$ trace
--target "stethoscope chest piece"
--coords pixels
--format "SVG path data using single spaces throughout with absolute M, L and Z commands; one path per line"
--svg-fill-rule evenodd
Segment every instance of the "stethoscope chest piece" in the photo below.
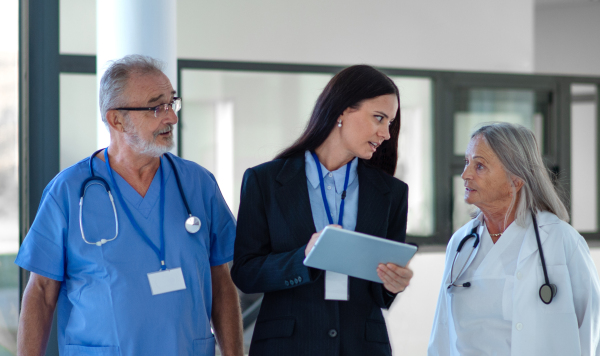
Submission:
M 188 232 L 193 234 L 194 233 L 198 232 L 201 226 L 201 223 L 198 217 L 194 216 L 191 216 L 185 220 L 185 228 Z
M 546 304 L 550 304 L 556 294 L 557 289 L 555 285 L 553 284 L 543 284 L 540 288 L 539 293 L 541 300 Z

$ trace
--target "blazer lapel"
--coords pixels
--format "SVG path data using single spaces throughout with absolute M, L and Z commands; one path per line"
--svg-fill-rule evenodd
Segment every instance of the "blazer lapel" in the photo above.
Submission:
M 291 233 L 300 245 L 306 244 L 314 233 L 316 232 L 309 199 L 305 169 L 304 155 L 287 159 L 284 165 L 277 176 L 276 179 L 281 185 L 274 190 L 275 194 L 275 198 L 281 210 L 281 213 Z
M 391 203 L 389 194 L 390 188 L 380 175 L 385 174 L 375 169 L 367 167 L 362 160 L 360 160 L 357 169 L 359 184 L 359 193 L 356 231 L 376 236 L 384 237 L 387 231 L 385 230 L 387 226 L 386 222 L 389 216 L 389 211 Z

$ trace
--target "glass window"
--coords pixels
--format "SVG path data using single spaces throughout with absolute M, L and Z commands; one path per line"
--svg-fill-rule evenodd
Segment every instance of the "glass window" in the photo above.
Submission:
M 580 232 L 596 232 L 598 228 L 598 213 L 597 206 L 598 187 L 597 172 L 598 168 L 597 144 L 597 132 L 598 110 L 597 89 L 596 85 L 584 84 L 572 84 L 571 89 L 571 179 L 571 225 Z
M 452 180 L 453 188 L 453 195 L 452 200 L 453 204 L 452 227 L 452 231 L 455 232 L 456 231 L 465 224 L 472 219 L 472 214 L 476 209 L 475 205 L 470 205 L 465 202 L 464 199 L 465 190 L 464 186 L 464 182 L 460 175 L 454 175 Z
M 213 172 L 226 200 L 233 212 L 237 215 L 242 176 L 246 169 L 273 159 L 277 153 L 292 143 L 302 132 L 312 111 L 316 99 L 330 78 L 331 74 L 300 74 L 199 70 L 186 69 L 182 71 L 182 92 L 183 104 L 181 114 L 181 148 L 183 157 L 196 162 Z
M 60 0 L 59 3 L 59 27 L 59 35 L 60 53 L 63 54 L 91 55 L 96 54 L 96 1 L 66 0 Z
M 2 2 L 3 19 L 0 23 L 0 31 L 3 35 L 3 44 L 0 50 L 0 126 L 2 130 L 0 137 L 0 355 L 16 355 L 16 339 L 19 305 L 19 269 L 14 263 L 19 245 L 19 192 L 18 169 L 18 1 L 13 0 Z
M 330 78 L 331 74 L 245 72 L 186 69 L 182 71 L 182 95 L 183 99 L 181 144 L 183 157 L 197 162 L 215 174 L 225 198 L 235 215 L 238 209 L 242 175 L 247 168 L 271 160 L 278 152 L 291 144 L 300 134 L 306 125 L 318 96 Z M 408 234 L 430 236 L 434 230 L 433 199 L 432 112 L 432 84 L 430 78 L 393 77 L 401 92 L 402 127 L 400 135 L 398 168 L 396 176 L 410 185 L 409 203 Z
M 60 169 L 62 170 L 91 155 L 96 149 L 97 144 L 96 140 L 98 108 L 96 75 L 82 74 L 72 74 L 60 73 Z
M 457 91 L 455 104 L 457 108 L 454 115 L 454 155 L 464 156 L 472 132 L 478 127 L 490 122 L 506 122 L 523 125 L 535 132 L 539 143 L 543 148 L 543 132 L 544 118 L 536 99 L 536 92 L 532 90 L 490 89 L 471 89 Z
M 399 140 L 399 155 L 396 176 L 408 184 L 409 188 L 409 194 L 407 231 L 408 235 L 425 236 L 432 235 L 434 231 L 434 181 L 433 162 L 432 93 L 432 81 L 428 78 L 392 77 L 400 92 L 401 120 L 401 128 Z

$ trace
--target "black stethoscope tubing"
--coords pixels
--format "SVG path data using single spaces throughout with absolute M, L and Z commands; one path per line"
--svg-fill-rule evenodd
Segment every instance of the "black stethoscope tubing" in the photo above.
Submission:
M 453 287 L 470 287 L 472 283 L 468 282 L 459 285 L 455 284 L 456 280 L 460 277 L 471 255 L 479 243 L 480 239 L 479 235 L 477 231 L 479 224 L 472 229 L 470 234 L 466 235 L 460 242 L 457 248 L 452 264 L 450 275 L 450 283 L 447 288 Z M 543 303 L 550 304 L 557 292 L 557 288 L 555 284 L 550 284 L 548 275 L 540 237 L 536 218 L 534 213 L 531 212 L 538 248 L 544 276 L 545 282 L 539 289 L 539 296 Z M 459 272 L 455 280 L 452 281 L 453 268 L 458 255 L 469 238 L 475 238 L 472 251 L 467 260 Z
M 556 294 L 557 288 L 555 284 L 550 284 L 546 266 L 540 238 L 539 234 L 537 221 L 535 215 L 532 211 L 533 221 L 539 253 L 544 275 L 545 280 L 545 284 L 540 287 L 539 294 L 541 300 L 546 304 L 550 304 L 552 300 Z
M 452 263 L 450 276 L 451 280 L 451 284 L 447 286 L 448 289 L 453 286 L 458 287 L 470 287 L 471 283 L 467 282 L 459 285 L 455 284 L 455 283 L 458 278 L 462 273 L 466 266 L 468 261 L 478 245 L 480 241 L 479 234 L 476 232 L 479 227 L 479 223 L 478 220 L 476 226 L 472 229 L 471 233 L 465 236 L 460 242 L 457 248 L 457 251 L 455 255 Z M 468 240 L 474 237 L 475 239 L 472 249 L 463 266 L 457 275 L 456 279 L 452 282 L 453 268 L 457 258 L 463 247 Z

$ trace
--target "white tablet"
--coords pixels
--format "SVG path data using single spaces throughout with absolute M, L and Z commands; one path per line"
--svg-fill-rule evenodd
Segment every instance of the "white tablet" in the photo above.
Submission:
M 412 245 L 389 240 L 361 233 L 328 226 L 323 231 L 316 243 L 304 261 L 304 265 L 315 268 L 346 274 L 350 276 L 381 283 L 376 270 L 379 263 L 393 263 L 404 267 L 417 251 L 417 247 Z

